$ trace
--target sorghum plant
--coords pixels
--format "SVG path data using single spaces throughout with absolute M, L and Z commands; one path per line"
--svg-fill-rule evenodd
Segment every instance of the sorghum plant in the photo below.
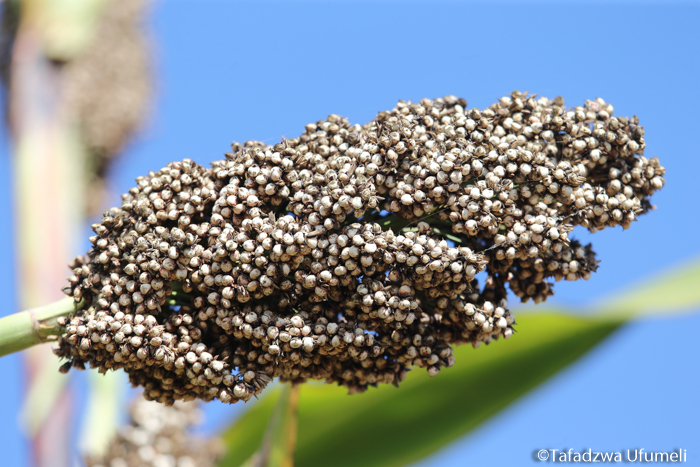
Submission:
M 55 353 L 68 360 L 62 369 L 95 367 L 102 371 L 124 368 L 133 384 L 145 387 L 145 397 L 168 404 L 194 398 L 232 403 L 258 395 L 274 377 L 297 383 L 310 379 L 337 383 L 356 393 L 379 383 L 399 384 L 411 366 L 425 367 L 431 376 L 454 364 L 452 345 L 485 343 L 512 336 L 514 321 L 506 301 L 507 287 L 523 300 L 543 301 L 553 293 L 551 279 L 586 280 L 598 265 L 592 250 L 567 236 L 576 225 L 595 231 L 620 224 L 624 229 L 651 207 L 648 197 L 664 185 L 664 169 L 656 158 L 644 158 L 644 131 L 636 118 L 613 117 L 613 107 L 599 98 L 567 111 L 561 98 L 552 100 L 515 92 L 484 110 L 468 109 L 466 101 L 451 96 L 414 103 L 401 102 L 362 127 L 336 115 L 308 126 L 302 135 L 270 146 L 257 141 L 233 144 L 231 154 L 205 168 L 187 159 L 137 179 L 137 185 L 122 197 L 122 206 L 106 211 L 101 223 L 93 225 L 92 250 L 74 261 L 67 294 L 84 304 L 83 310 L 59 322 L 66 327 Z M 485 282 L 479 285 L 475 276 L 485 270 Z

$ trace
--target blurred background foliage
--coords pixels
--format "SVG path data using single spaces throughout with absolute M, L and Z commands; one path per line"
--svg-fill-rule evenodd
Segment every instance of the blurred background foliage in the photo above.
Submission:
M 697 414 L 698 402 L 685 400 L 677 406 L 662 391 L 680 390 L 680 398 L 698 389 L 697 345 L 691 342 L 698 315 L 668 316 L 700 307 L 700 271 L 699 248 L 688 236 L 698 224 L 692 186 L 700 165 L 694 155 L 692 115 L 700 100 L 693 78 L 698 73 L 698 32 L 689 20 L 700 13 L 697 2 L 630 7 L 629 2 L 557 5 L 526 2 L 311 2 L 267 3 L 118 0 L 4 0 L 0 57 L 7 125 L 0 180 L 4 184 L 0 214 L 15 232 L 2 232 L 3 295 L 10 297 L 2 315 L 58 299 L 70 258 L 86 249 L 86 225 L 131 185 L 136 176 L 187 156 L 203 164 L 220 157 L 232 138 L 274 141 L 298 134 L 305 124 L 333 112 L 363 123 L 398 100 L 459 94 L 480 108 L 516 88 L 549 95 L 563 94 L 569 106 L 600 95 L 613 103 L 622 115 L 640 114 L 651 155 L 658 155 L 669 170 L 667 187 L 653 200 L 660 206 L 620 238 L 620 231 L 605 232 L 594 238 L 603 269 L 587 284 L 558 284 L 555 299 L 539 308 L 515 307 L 518 333 L 509 341 L 477 349 L 459 348 L 455 367 L 433 378 L 415 371 L 400 388 L 384 387 L 350 397 L 340 388 L 308 383 L 298 391 L 298 446 L 266 456 L 272 465 L 288 465 L 292 454 L 299 465 L 462 465 L 464 459 L 512 466 L 513 460 L 488 458 L 496 448 L 516 450 L 515 463 L 529 461 L 535 449 L 567 447 L 610 449 L 633 447 L 621 433 L 612 445 L 601 446 L 590 432 L 611 433 L 596 425 L 621 402 L 634 411 L 635 394 L 653 401 L 646 408 L 649 419 L 606 420 L 611 431 L 626 429 L 642 442 L 667 425 L 680 444 L 700 428 L 690 415 L 665 418 L 663 405 Z M 23 370 L 16 359 L 0 360 L 0 370 L 23 383 L 4 390 L 2 437 L 9 465 L 69 466 L 88 453 L 94 459 L 106 453 L 118 422 L 126 422 L 124 375 L 82 375 L 72 383 L 60 373 L 48 345 L 23 354 Z M 258 465 L 261 447 L 288 445 L 293 414 L 282 388 L 245 407 L 203 407 L 211 421 L 199 432 L 222 435 L 227 449 L 219 465 Z M 617 355 L 633 354 L 626 364 L 657 371 L 657 380 L 635 384 L 644 375 L 616 376 L 609 366 L 601 380 L 576 388 L 576 374 L 597 371 L 578 360 L 604 341 L 617 343 Z M 543 403 L 532 391 L 547 381 L 562 394 Z M 559 430 L 536 412 L 544 409 L 572 419 Z M 30 444 L 18 443 L 18 417 Z M 581 413 L 591 413 L 580 429 L 573 426 Z M 625 340 L 625 329 L 636 329 L 637 340 Z M 135 136 L 154 113 L 144 137 Z M 650 314 L 636 325 L 624 324 Z M 650 92 L 665 82 L 664 92 Z M 679 445 L 656 446 L 669 451 Z M 15 402 L 24 400 L 19 415 Z

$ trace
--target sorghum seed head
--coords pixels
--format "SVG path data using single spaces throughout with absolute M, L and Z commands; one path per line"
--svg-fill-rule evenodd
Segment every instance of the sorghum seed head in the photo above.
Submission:
M 523 300 L 543 301 L 553 293 L 552 279 L 586 280 L 598 265 L 592 249 L 568 238 L 575 225 L 594 231 L 616 225 L 627 226 L 652 207 L 648 198 L 664 185 L 664 170 L 657 158 L 643 158 L 644 134 L 636 121 L 612 117 L 610 106 L 598 99 L 564 112 L 563 101 L 515 93 L 483 111 L 466 108 L 466 102 L 450 96 L 418 103 L 402 102 L 362 127 L 336 115 L 307 126 L 302 136 L 271 146 L 259 142 L 233 143 L 231 152 L 207 169 L 186 158 L 137 180 L 137 185 L 122 197 L 122 207 L 111 209 L 97 225 L 90 252 L 73 262 L 67 293 L 88 307 L 67 322 L 57 353 L 75 367 L 124 368 L 133 383 L 147 388 L 148 397 L 170 404 L 174 399 L 219 399 L 230 404 L 259 394 L 273 377 L 296 382 L 314 378 L 337 383 L 357 393 L 378 382 L 399 383 L 410 364 L 424 367 L 432 375 L 455 362 L 450 346 L 469 343 L 475 346 L 512 335 L 514 320 L 505 300 L 508 287 Z M 476 276 L 485 271 L 487 280 L 479 286 Z

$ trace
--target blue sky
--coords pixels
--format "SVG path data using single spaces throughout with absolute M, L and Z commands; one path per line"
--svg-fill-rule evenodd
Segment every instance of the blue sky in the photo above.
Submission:
M 335 113 L 347 116 L 351 122 L 364 123 L 397 101 L 456 94 L 480 109 L 516 89 L 551 97 L 562 95 L 570 107 L 599 96 L 612 103 L 618 116 L 638 115 L 646 130 L 647 156 L 658 156 L 667 170 L 667 186 L 652 199 L 659 209 L 641 218 L 630 230 L 610 229 L 592 236 L 580 232 L 577 238 L 593 242 L 602 264 L 589 282 L 557 283 L 552 302 L 580 307 L 700 255 L 695 228 L 700 228 L 697 183 L 700 172 L 698 110 L 700 106 L 700 51 L 700 3 L 606 2 L 327 2 L 245 3 L 230 1 L 160 0 L 152 14 L 152 35 L 155 41 L 158 96 L 148 126 L 113 168 L 114 205 L 137 176 L 160 168 L 170 161 L 189 157 L 204 165 L 223 156 L 232 141 L 258 139 L 271 143 L 300 134 L 305 124 Z M 417 465 L 528 465 L 538 449 L 655 450 L 687 449 L 689 463 L 700 463 L 700 398 L 700 344 L 693 331 L 700 328 L 699 313 L 667 319 L 652 318 L 630 324 L 569 369 L 500 414 L 469 437 Z M 16 424 L 22 384 L 19 357 L 0 359 L 0 371 L 9 381 L 0 387 L 0 437 L 5 465 L 26 465 L 28 457 Z M 0 286 L 6 305 L 0 314 L 14 312 L 9 145 L 5 131 L 0 134 L 0 222 L 7 227 L 0 230 Z M 212 432 L 240 407 L 208 406 L 209 421 L 203 431 Z

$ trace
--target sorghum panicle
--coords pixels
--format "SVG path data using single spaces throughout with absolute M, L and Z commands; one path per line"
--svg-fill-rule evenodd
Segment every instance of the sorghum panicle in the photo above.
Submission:
M 644 158 L 644 131 L 636 118 L 613 117 L 613 107 L 599 98 L 567 111 L 561 98 L 552 100 L 515 92 L 484 110 L 468 109 L 465 101 L 452 96 L 415 103 L 401 102 L 362 127 L 336 115 L 307 126 L 303 135 L 270 146 L 260 142 L 234 143 L 230 154 L 207 169 L 187 159 L 137 179 L 137 185 L 123 196 L 121 207 L 107 210 L 101 223 L 93 225 L 92 250 L 74 262 L 68 295 L 87 301 L 87 309 L 68 320 L 57 354 L 69 360 L 64 369 L 89 365 L 103 370 L 124 368 L 134 385 L 144 386 L 146 397 L 170 404 L 179 399 L 215 399 L 230 403 L 256 396 L 274 377 L 297 382 L 313 379 L 342 384 L 354 392 L 379 383 L 400 383 L 411 366 L 425 367 L 431 376 L 454 363 L 452 345 L 470 343 L 475 346 L 512 335 L 514 320 L 507 307 L 506 286 L 523 300 L 544 301 L 552 292 L 551 280 L 588 278 L 598 265 L 592 249 L 567 237 L 577 224 L 593 231 L 620 224 L 624 229 L 651 207 L 648 197 L 665 184 L 658 158 Z M 486 270 L 486 282 L 480 288 L 474 276 Z

